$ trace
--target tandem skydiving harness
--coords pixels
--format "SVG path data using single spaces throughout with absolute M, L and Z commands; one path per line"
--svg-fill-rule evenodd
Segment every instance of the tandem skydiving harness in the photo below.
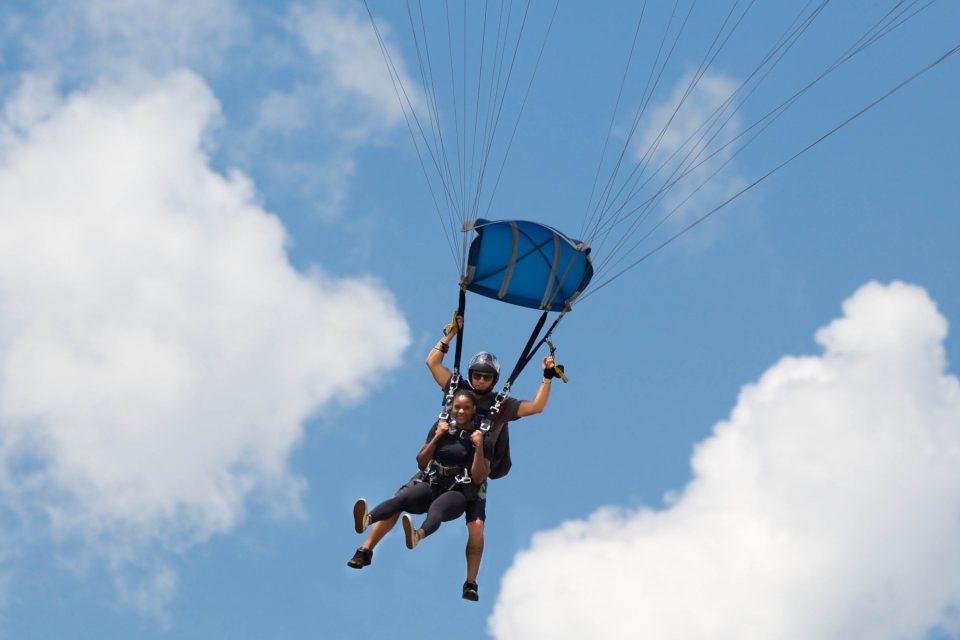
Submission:
M 468 468 L 460 466 L 446 466 L 442 465 L 434 459 L 431 459 L 422 473 L 427 481 L 432 485 L 437 482 L 444 488 L 449 488 L 458 484 L 470 484 L 472 481 Z
M 512 385 L 542 345 L 547 344 L 553 356 L 557 348 L 549 340 L 554 330 L 568 310 L 564 310 L 556 318 L 542 338 L 537 340 L 548 316 L 548 311 L 544 311 L 535 326 L 510 375 L 500 390 L 496 393 L 494 401 L 488 413 L 482 420 L 479 428 L 485 434 L 489 432 L 505 401 L 509 396 Z M 442 409 L 437 420 L 449 421 L 452 409 L 453 398 L 463 379 L 460 373 L 462 354 L 462 341 L 463 327 L 458 325 L 458 317 L 463 318 L 465 314 L 466 290 L 462 285 L 459 292 L 458 307 L 452 322 L 444 327 L 444 334 L 456 329 L 454 363 L 450 380 L 446 386 Z M 560 377 L 564 383 L 569 382 L 562 365 L 555 365 L 553 369 L 544 373 L 547 378 Z

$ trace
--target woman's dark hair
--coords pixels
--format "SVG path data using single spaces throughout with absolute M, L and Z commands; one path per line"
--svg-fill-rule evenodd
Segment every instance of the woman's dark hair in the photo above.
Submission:
M 468 389 L 460 388 L 454 392 L 453 397 L 454 399 L 459 396 L 461 397 L 465 397 L 470 400 L 472 404 L 476 407 L 477 402 L 477 398 L 473 391 Z

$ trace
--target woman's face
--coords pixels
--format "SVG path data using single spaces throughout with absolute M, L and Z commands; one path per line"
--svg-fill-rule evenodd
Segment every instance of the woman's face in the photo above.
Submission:
M 471 399 L 462 395 L 458 395 L 453 399 L 452 413 L 458 427 L 462 429 L 470 426 L 475 412 L 475 406 Z

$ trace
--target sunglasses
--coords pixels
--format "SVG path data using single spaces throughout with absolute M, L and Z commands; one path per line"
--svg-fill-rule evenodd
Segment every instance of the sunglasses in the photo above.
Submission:
M 494 378 L 494 374 L 490 373 L 478 372 L 471 372 L 471 378 L 480 381 L 492 381 Z

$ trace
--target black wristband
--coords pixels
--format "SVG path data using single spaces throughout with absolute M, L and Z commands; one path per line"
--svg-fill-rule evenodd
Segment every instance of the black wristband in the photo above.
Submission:
M 555 368 L 544 369 L 544 378 L 549 380 L 558 377 L 560 377 L 556 370 L 558 370 L 562 373 L 564 369 L 563 365 L 555 365 Z

